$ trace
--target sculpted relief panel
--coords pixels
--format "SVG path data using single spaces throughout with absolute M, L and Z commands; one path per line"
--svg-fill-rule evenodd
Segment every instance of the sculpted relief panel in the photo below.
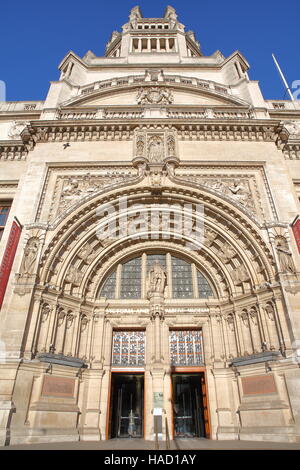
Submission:
M 48 174 L 41 199 L 38 215 L 39 220 L 47 220 L 51 223 L 59 216 L 64 214 L 73 206 L 77 203 L 86 199 L 109 187 L 118 183 L 121 184 L 134 179 L 137 175 L 137 171 L 131 167 L 123 167 L 119 169 L 115 167 L 102 168 L 96 169 L 92 167 L 79 167 L 54 168 L 50 168 Z M 48 196 L 52 193 L 52 198 Z
M 197 172 L 185 171 L 189 168 L 179 169 L 176 172 L 180 180 L 205 186 L 217 194 L 224 196 L 245 211 L 261 220 L 271 220 L 276 218 L 273 200 L 269 192 L 264 173 L 262 168 L 255 168 L 247 169 L 243 172 L 243 167 L 229 169 L 225 165 L 221 174 L 219 166 L 215 172 L 210 174 L 212 167 L 207 165 L 197 168 Z

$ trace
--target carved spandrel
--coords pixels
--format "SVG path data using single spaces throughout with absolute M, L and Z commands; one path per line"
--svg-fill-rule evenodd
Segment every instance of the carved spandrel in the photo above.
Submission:
M 49 217 L 51 221 L 58 215 L 64 213 L 67 209 L 83 199 L 96 194 L 106 188 L 118 183 L 122 183 L 134 179 L 136 175 L 136 171 L 126 170 L 128 171 L 119 171 L 108 171 L 100 175 L 87 172 L 83 175 L 71 175 L 65 176 L 61 175 L 57 176 L 54 193 L 53 202 L 51 206 Z

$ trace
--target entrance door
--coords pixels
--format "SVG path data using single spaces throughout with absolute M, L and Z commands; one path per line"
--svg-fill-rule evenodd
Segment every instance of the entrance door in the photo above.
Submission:
M 205 397 L 203 393 L 203 374 L 172 374 L 173 396 L 174 428 L 174 437 L 208 437 L 205 428 Z
M 112 389 L 111 408 L 110 433 L 112 438 L 139 438 L 143 437 L 143 422 L 144 400 L 144 376 L 141 374 L 118 374 L 112 373 Z

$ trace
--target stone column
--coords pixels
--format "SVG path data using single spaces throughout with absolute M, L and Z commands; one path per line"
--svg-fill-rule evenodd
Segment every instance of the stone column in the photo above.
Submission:
M 37 341 L 40 335 L 41 326 L 43 314 L 41 306 L 45 302 L 41 299 L 35 299 L 31 318 L 27 336 L 24 354 L 24 358 L 28 359 L 32 359 L 32 355 L 35 353 L 36 345 Z M 49 313 L 49 309 L 47 317 L 48 319 Z M 39 319 L 38 321 L 38 317 L 40 317 Z M 40 316 L 39 314 L 40 311 Z
M 70 356 L 72 355 L 72 343 L 74 332 L 75 322 L 75 318 L 73 314 L 69 312 L 67 315 L 66 320 L 66 328 L 65 339 L 64 350 L 64 354 Z

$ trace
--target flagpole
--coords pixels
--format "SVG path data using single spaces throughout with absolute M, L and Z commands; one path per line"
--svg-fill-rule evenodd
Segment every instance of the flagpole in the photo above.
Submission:
M 292 94 L 287 82 L 285 78 L 277 61 L 273 53 L 272 52 L 272 56 L 279 73 L 287 90 L 292 101 L 295 101 L 293 94 Z

